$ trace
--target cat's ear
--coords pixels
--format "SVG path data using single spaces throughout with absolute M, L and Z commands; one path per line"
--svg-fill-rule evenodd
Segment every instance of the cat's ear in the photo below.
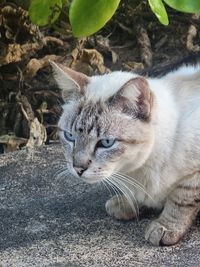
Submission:
M 61 64 L 56 63 L 52 61 L 49 61 L 53 69 L 54 73 L 54 77 L 59 87 L 62 91 L 62 96 L 64 101 L 66 101 L 73 97 L 73 98 L 77 98 L 84 94 L 85 90 L 86 87 L 89 82 L 90 78 L 86 75 L 82 73 L 73 70 Z
M 141 77 L 135 77 L 137 78 L 133 78 L 124 84 L 113 98 L 113 101 L 112 99 L 114 105 L 118 105 L 124 112 L 128 113 L 134 117 L 135 117 L 144 121 L 149 121 L 151 117 L 151 113 L 153 105 L 153 94 L 149 87 L 148 81 L 145 78 Z

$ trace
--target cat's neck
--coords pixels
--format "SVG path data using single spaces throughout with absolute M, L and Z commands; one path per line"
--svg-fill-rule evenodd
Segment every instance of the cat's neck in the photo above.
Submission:
M 168 86 L 168 84 L 164 84 L 162 79 L 149 79 L 150 87 L 154 94 L 155 98 L 155 108 L 152 120 L 153 124 L 155 137 L 152 152 L 147 163 L 154 162 L 156 161 L 156 164 L 158 164 L 157 158 L 159 155 L 159 160 L 160 164 L 166 163 L 171 157 L 173 151 L 176 134 L 176 130 L 178 125 L 179 115 L 179 110 L 175 101 L 174 95 Z
M 139 181 L 151 193 L 151 197 L 159 199 L 160 195 L 162 200 L 164 194 L 165 194 L 168 187 L 173 184 L 174 180 L 175 171 L 172 163 L 176 138 L 176 130 L 178 126 L 179 120 L 179 113 L 175 101 L 173 94 L 167 84 L 163 84 L 163 79 L 149 79 L 150 87 L 154 94 L 155 100 L 155 109 L 153 115 L 152 120 L 154 131 L 154 143 L 152 147 L 151 152 L 148 158 L 144 164 L 138 169 L 132 172 L 127 173 L 136 179 L 139 177 Z M 144 202 L 146 196 L 141 192 L 137 190 L 137 197 L 138 201 Z M 147 198 L 146 203 L 147 207 L 149 205 L 155 206 L 151 199 Z M 166 174 L 168 178 L 167 183 L 164 187 L 163 185 L 163 178 Z M 171 175 L 171 169 L 174 175 Z

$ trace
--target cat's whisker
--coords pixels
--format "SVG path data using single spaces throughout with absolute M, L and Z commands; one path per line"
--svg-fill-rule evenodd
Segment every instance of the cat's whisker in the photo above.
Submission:
M 139 185 L 142 187 L 144 187 L 144 186 L 141 182 L 130 176 L 129 175 L 118 172 L 113 173 L 119 175 L 120 175 L 127 178 L 128 179 L 133 180 Z
M 114 195 L 118 194 L 118 189 L 115 187 L 114 187 L 112 183 L 109 183 L 111 182 L 107 179 L 104 180 L 105 185 L 107 182 L 108 186 L 110 186 L 113 191 L 114 191 Z M 113 196 L 112 192 L 111 193 Z
M 117 177 L 111 176 L 110 175 L 109 180 L 110 182 L 121 191 L 124 196 L 127 200 L 130 206 L 134 213 L 135 215 L 136 213 L 136 219 L 138 220 L 138 206 L 137 203 L 135 208 L 134 202 L 135 204 L 136 202 L 136 200 L 134 196 L 132 191 L 121 181 L 117 179 L 115 178 Z M 114 178 L 116 179 L 113 179 Z
M 121 179 L 127 183 L 138 189 L 148 196 L 155 204 L 155 200 L 152 197 L 144 188 L 142 184 L 138 183 L 139 182 L 132 177 L 127 176 L 127 175 L 125 176 L 121 174 L 117 173 L 114 173 L 115 176 L 117 176 L 117 178 Z
M 137 180 L 133 177 L 131 177 L 126 174 L 118 173 L 114 173 L 119 177 L 125 179 L 128 183 L 133 185 L 135 187 L 139 189 L 144 193 L 148 195 L 151 199 L 153 202 L 153 200 L 152 196 L 147 193 L 149 192 L 146 192 L 146 191 L 143 184 Z
M 157 177 L 151 176 L 151 181 L 152 179 L 155 183 L 156 185 L 159 181 L 159 187 L 161 188 L 165 188 L 166 187 L 165 183 L 161 180 L 157 181 L 159 180 L 156 178 Z M 154 173 L 156 171 L 152 168 L 154 167 L 149 167 L 151 166 L 148 167 L 150 171 L 151 169 Z M 133 178 L 133 179 L 139 183 L 139 181 Z M 142 187 L 143 187 L 143 186 L 141 183 Z
M 165 188 L 166 187 L 165 183 L 161 180 L 159 180 L 159 184 L 162 189 L 162 187 Z M 151 171 L 156 173 L 156 171 L 152 166 L 148 166 L 148 172 Z M 156 179 L 154 176 L 151 176 L 151 179 L 155 181 L 155 183 L 158 183 L 157 177 Z M 174 136 L 173 141 L 174 142 L 176 142 L 176 138 Z M 144 185 L 140 183 L 142 187 L 143 185 L 144 187 Z M 137 182 L 139 183 L 138 179 Z M 145 176 L 147 176 L 146 173 Z M 127 174 L 126 175 L 127 177 Z
M 63 167 L 59 169 L 53 174 L 54 179 L 55 178 L 57 178 L 55 177 L 61 173 L 66 170 L 66 167 Z
M 64 178 L 69 174 L 71 173 L 69 172 L 68 168 L 64 167 L 66 168 L 63 168 L 57 171 L 54 175 L 54 176 L 56 179 L 57 180 L 62 179 L 60 178 Z
M 119 189 L 115 186 L 107 179 L 104 181 L 111 187 L 114 192 L 114 194 L 117 198 L 118 204 L 119 204 L 119 208 L 121 208 L 120 199 L 120 197 L 122 201 L 123 200 L 121 196 L 121 193 Z M 123 204 L 123 201 L 122 202 Z
M 137 221 L 138 219 L 138 214 L 139 210 L 134 196 L 130 190 L 128 190 L 128 188 L 120 181 L 116 181 L 116 179 L 113 181 L 112 179 L 113 184 L 117 187 L 119 188 L 123 195 L 126 199 L 130 206 L 133 212 L 136 216 Z M 136 204 L 136 208 L 135 206 Z
M 105 180 L 102 180 L 101 182 L 109 192 L 109 193 L 112 197 L 112 193 L 110 189 Z
M 118 185 L 121 189 L 121 191 L 123 195 L 126 199 L 131 207 L 132 210 L 136 216 L 137 221 L 138 219 L 139 209 L 137 203 L 137 202 L 132 192 L 130 190 L 130 195 L 131 195 L 129 198 L 129 192 L 127 192 L 127 188 L 126 188 L 125 184 L 124 184 L 120 181 L 118 181 L 119 185 L 117 183 L 117 187 Z M 124 208 L 125 211 L 125 206 L 124 201 L 123 199 Z M 124 199 L 122 197 L 120 198 Z M 116 178 L 115 181 L 116 183 Z M 124 189 L 122 188 L 125 187 Z M 135 207 L 136 204 L 136 209 Z
M 118 204 L 119 204 L 119 208 L 121 208 L 121 202 L 122 202 L 124 209 L 125 211 L 124 201 L 122 197 L 121 192 L 118 187 L 117 187 L 111 183 L 109 179 L 105 179 L 104 182 L 105 182 L 111 187 L 114 192 L 114 194 L 117 198 Z M 120 200 L 121 197 L 121 201 Z
M 115 177 L 123 180 L 124 181 L 128 183 L 134 187 L 140 189 L 145 193 L 146 193 L 144 187 L 137 183 L 137 181 L 133 178 L 128 178 L 128 177 L 121 175 L 123 174 L 114 173 L 114 175 Z

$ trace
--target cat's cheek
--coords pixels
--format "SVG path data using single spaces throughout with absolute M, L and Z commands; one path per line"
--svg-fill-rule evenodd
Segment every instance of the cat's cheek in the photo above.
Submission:
M 122 144 L 120 144 L 115 147 L 104 152 L 103 157 L 101 154 L 101 158 L 103 158 L 103 162 L 101 163 L 101 167 L 103 163 L 103 167 L 105 173 L 106 171 L 106 176 L 108 177 L 112 175 L 113 173 L 121 170 L 124 164 L 124 160 L 123 160 L 125 153 L 126 149 L 124 145 Z
M 60 142 L 62 146 L 64 155 L 68 163 L 71 167 L 73 164 L 73 144 L 65 140 L 64 138 L 60 137 Z
M 114 162 L 113 161 L 112 173 L 115 172 L 119 172 L 123 169 L 126 162 L 126 159 L 125 161 L 123 156 L 122 158 L 121 158 L 118 160 Z
M 130 163 L 131 163 L 131 166 L 132 170 L 135 170 L 139 168 L 145 163 L 149 156 L 151 151 L 151 145 L 147 144 L 149 143 L 143 143 L 145 144 L 140 144 L 134 145 L 131 147 L 127 148 L 125 157 L 126 159 L 127 164 Z
M 68 142 L 64 141 L 60 143 L 62 143 L 62 146 L 64 150 L 65 156 L 66 154 L 69 158 L 66 160 L 70 160 L 68 159 L 72 158 L 73 148 L 71 144 Z
M 122 145 L 116 145 L 112 148 L 107 149 L 103 149 L 98 155 L 97 153 L 97 157 L 100 159 L 103 159 L 104 161 L 105 162 L 109 162 L 107 163 L 112 162 L 110 163 L 119 161 L 121 157 L 122 157 L 125 152 L 125 147 Z

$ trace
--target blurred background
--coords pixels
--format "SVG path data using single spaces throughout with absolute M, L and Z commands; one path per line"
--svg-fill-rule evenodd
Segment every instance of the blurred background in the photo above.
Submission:
M 200 52 L 200 38 L 199 34 L 200 24 L 200 15 L 183 13 L 167 7 L 170 24 L 166 26 L 162 25 L 152 12 L 147 1 L 123 0 L 112 18 L 101 30 L 88 37 L 75 38 L 72 32 L 68 14 L 69 8 L 69 3 L 65 3 L 57 20 L 53 23 L 43 26 L 37 26 L 30 21 L 28 10 L 30 1 L 4 1 L 0 0 L 0 154 L 20 149 L 25 146 L 31 148 L 45 144 L 57 142 L 57 122 L 62 111 L 62 101 L 60 92 L 53 79 L 52 72 L 48 59 L 58 62 L 89 75 L 107 73 L 114 70 L 137 71 L 145 69 L 150 70 L 155 66 L 158 70 L 194 52 Z

